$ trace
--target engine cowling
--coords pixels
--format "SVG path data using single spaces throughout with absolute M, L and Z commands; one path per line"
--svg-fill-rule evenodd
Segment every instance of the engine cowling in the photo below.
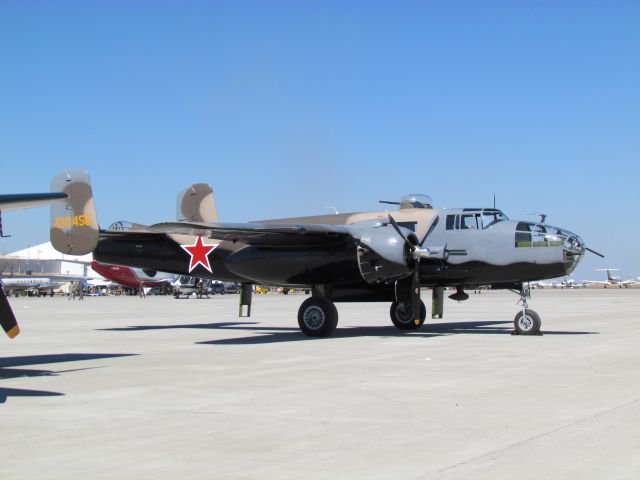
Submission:
M 367 228 L 362 230 L 358 240 L 357 253 L 359 269 L 364 280 L 370 284 L 386 283 L 407 277 L 411 274 L 415 261 L 411 254 L 411 248 L 391 225 L 385 224 Z M 403 233 L 413 245 L 419 244 L 415 233 L 408 229 L 403 229 Z

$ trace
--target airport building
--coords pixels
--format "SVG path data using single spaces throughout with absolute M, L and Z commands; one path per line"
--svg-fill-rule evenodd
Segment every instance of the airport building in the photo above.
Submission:
M 63 254 L 54 249 L 50 242 L 46 242 L 38 245 L 28 247 L 24 249 L 8 254 L 0 256 L 0 273 L 4 276 L 18 275 L 16 276 L 29 275 L 56 274 L 63 275 L 80 276 L 95 275 L 90 266 L 92 259 L 92 255 L 88 254 L 83 256 L 75 256 Z

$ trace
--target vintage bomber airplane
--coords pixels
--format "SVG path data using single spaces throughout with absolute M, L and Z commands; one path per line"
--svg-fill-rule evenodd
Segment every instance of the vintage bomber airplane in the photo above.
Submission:
M 395 203 L 400 208 L 392 214 L 385 211 L 281 219 L 246 223 L 219 223 L 211 186 L 196 183 L 178 196 L 178 220 L 148 226 L 119 221 L 107 230 L 99 230 L 88 174 L 82 170 L 69 170 L 52 179 L 52 191 L 67 193 L 65 206 L 52 205 L 51 242 L 62 253 L 81 255 L 91 252 L 99 262 L 242 283 L 239 315 L 250 315 L 252 284 L 310 288 L 313 296 L 303 302 L 298 313 L 298 324 L 307 336 L 330 336 L 336 328 L 338 315 L 334 302 L 389 301 L 391 321 L 400 330 L 411 330 L 421 327 L 426 317 L 426 308 L 420 297 L 420 286 L 433 288 L 433 317 L 442 317 L 444 287 L 456 287 L 457 291 L 449 297 L 460 302 L 469 298 L 463 289 L 483 285 L 519 291 L 523 303 L 514 320 L 516 333 L 537 334 L 540 328 L 540 316 L 527 306 L 528 291 L 527 282 L 558 277 L 571 273 L 588 249 L 578 235 L 560 228 L 524 221 L 511 221 L 497 209 L 433 209 L 429 197 L 413 194 Z

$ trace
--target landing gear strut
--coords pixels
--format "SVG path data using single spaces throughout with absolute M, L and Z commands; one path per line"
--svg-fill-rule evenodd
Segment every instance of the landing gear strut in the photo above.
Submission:
M 516 315 L 514 319 L 514 325 L 515 329 L 514 334 L 519 335 L 539 335 L 540 333 L 541 320 L 539 315 L 533 310 L 528 308 L 528 303 L 527 301 L 530 297 L 530 291 L 529 287 L 522 284 L 519 294 L 520 296 L 520 302 L 523 308 Z

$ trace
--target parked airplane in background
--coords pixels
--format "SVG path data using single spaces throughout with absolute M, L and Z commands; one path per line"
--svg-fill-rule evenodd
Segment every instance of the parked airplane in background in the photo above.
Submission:
M 6 237 L 3 231 L 1 215 L 2 211 L 29 208 L 40 206 L 63 200 L 67 198 L 67 194 L 60 192 L 55 192 L 51 193 L 10 194 L 0 195 L 0 237 Z M 9 304 L 4 291 L 3 281 L 0 279 L 0 324 L 9 337 L 13 338 L 19 334 L 19 328 L 14 314 Z
M 312 289 L 312 297 L 303 302 L 298 313 L 298 325 L 308 336 L 330 336 L 337 326 L 338 315 L 334 302 L 389 302 L 391 321 L 399 330 L 419 329 L 426 317 L 426 307 L 420 298 L 422 286 L 433 288 L 433 316 L 442 317 L 444 287 L 457 287 L 451 299 L 461 301 L 470 298 L 463 289 L 483 285 L 518 291 L 523 305 L 513 321 L 518 334 L 537 334 L 540 328 L 540 316 L 526 305 L 529 294 L 526 282 L 555 278 L 571 273 L 588 249 L 578 235 L 560 228 L 524 221 L 511 221 L 499 210 L 492 208 L 434 209 L 430 197 L 414 194 L 392 203 L 400 208 L 392 214 L 386 211 L 335 214 L 244 223 L 219 223 L 211 188 L 204 184 L 193 185 L 178 197 L 178 221 L 147 226 L 123 222 L 115 229 L 101 230 L 98 225 L 88 173 L 82 170 L 68 170 L 55 177 L 51 184 L 52 191 L 69 193 L 65 205 L 51 208 L 51 243 L 61 253 L 81 255 L 91 252 L 99 262 L 241 283 L 240 313 L 250 315 L 252 284 Z
M 621 288 L 623 287 L 627 288 L 628 287 L 639 283 L 639 279 L 631 279 L 623 280 L 618 276 L 612 276 L 611 271 L 617 271 L 620 269 L 612 268 L 606 269 L 595 269 L 598 271 L 607 271 L 607 280 L 586 280 L 585 282 L 588 284 L 601 285 L 605 288 L 608 286 L 617 285 Z
M 171 285 L 176 279 L 178 275 L 161 272 L 144 270 L 140 269 L 123 266 L 104 264 L 98 262 L 94 260 L 91 265 L 92 269 L 107 279 L 124 286 L 133 288 L 146 287 L 151 288 Z
M 24 291 L 35 292 L 40 296 L 49 294 L 53 296 L 55 290 L 63 285 L 63 281 L 57 281 L 48 277 L 34 277 L 27 276 L 23 277 L 5 277 L 2 281 L 5 293 L 10 294 Z
M 567 278 L 561 281 L 557 280 L 553 281 L 542 281 L 530 282 L 530 286 L 533 288 L 538 288 L 542 289 L 547 288 L 579 288 L 586 287 L 586 282 L 576 282 L 575 279 Z

